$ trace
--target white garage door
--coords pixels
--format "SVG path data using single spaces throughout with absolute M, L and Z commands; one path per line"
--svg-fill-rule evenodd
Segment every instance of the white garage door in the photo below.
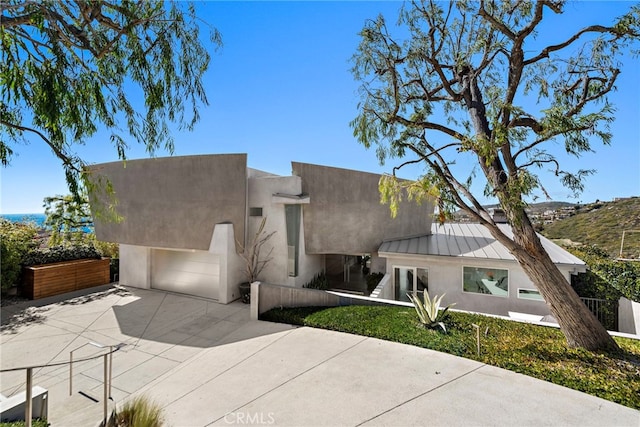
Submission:
M 154 249 L 152 253 L 151 264 L 151 288 L 214 299 L 218 299 L 219 289 L 219 256 L 205 251 L 198 251 L 194 252 Z

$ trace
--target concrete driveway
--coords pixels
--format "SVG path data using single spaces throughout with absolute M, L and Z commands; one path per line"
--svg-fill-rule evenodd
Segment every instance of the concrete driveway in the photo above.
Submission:
M 130 395 L 145 394 L 163 406 L 167 426 L 241 425 L 344 426 L 375 425 L 414 425 L 453 426 L 486 425 L 511 426 L 519 425 L 640 426 L 640 412 L 569 389 L 462 358 L 405 345 L 341 333 L 249 320 L 248 306 L 236 302 L 225 306 L 211 301 L 155 291 L 108 286 L 87 294 L 16 305 L 2 308 L 1 368 L 67 361 L 71 350 L 84 345 L 76 354 L 77 358 L 101 352 L 88 341 L 107 345 L 126 344 L 113 358 L 112 406 L 121 404 Z M 43 368 L 34 372 L 34 384 L 49 389 L 49 419 L 53 426 L 95 426 L 102 417 L 102 389 L 103 367 L 101 359 L 74 365 L 73 395 L 69 397 L 69 371 L 67 366 Z M 24 371 L 0 374 L 0 393 L 9 396 L 24 389 Z

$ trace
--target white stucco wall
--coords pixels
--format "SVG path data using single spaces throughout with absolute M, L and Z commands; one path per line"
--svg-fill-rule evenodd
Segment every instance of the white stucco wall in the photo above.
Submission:
M 619 302 L 618 314 L 619 319 L 618 324 L 618 330 L 621 332 L 640 335 L 640 303 L 629 300 L 623 297 Z
M 214 232 L 211 241 L 209 252 L 218 255 L 220 268 L 218 301 L 225 304 L 235 300 L 240 297 L 238 286 L 241 282 L 245 281 L 242 271 L 243 261 L 240 256 L 236 253 L 236 244 L 233 224 L 215 224 Z
M 262 208 L 262 217 L 254 217 L 248 216 L 247 233 L 247 242 L 253 238 L 263 218 L 267 218 L 265 229 L 266 234 L 275 231 L 275 233 L 265 246 L 262 253 L 266 256 L 272 247 L 271 260 L 267 265 L 258 279 L 263 282 L 275 284 L 299 287 L 306 283 L 316 274 L 323 269 L 323 255 L 306 255 L 304 248 L 304 228 L 302 218 L 300 224 L 301 230 L 300 235 L 298 265 L 298 276 L 289 278 L 288 269 L 288 251 L 286 227 L 285 205 L 280 197 L 275 203 L 272 196 L 277 193 L 292 195 L 299 195 L 302 191 L 301 178 L 297 176 L 277 176 L 250 169 L 248 184 L 248 208 Z M 296 203 L 293 199 L 290 203 Z
M 119 244 L 119 282 L 121 285 L 146 289 L 150 289 L 150 259 L 151 249 L 147 247 L 123 244 Z
M 374 254 L 371 254 L 370 267 L 370 271 L 373 273 L 386 273 L 386 259 L 381 257 L 376 253 L 372 253 Z
M 429 292 L 431 296 L 446 293 L 443 303 L 447 304 L 456 303 L 456 309 L 508 316 L 509 311 L 540 315 L 551 314 L 545 302 L 518 298 L 518 289 L 536 289 L 532 282 L 516 262 L 473 258 L 425 256 L 418 256 L 406 255 L 387 257 L 386 271 L 393 277 L 394 267 L 415 267 L 428 269 Z M 463 292 L 463 266 L 508 270 L 509 297 Z M 559 266 L 566 279 L 570 281 L 571 267 Z
M 297 287 L 301 287 L 312 280 L 315 275 L 324 270 L 325 266 L 325 255 L 306 255 L 304 241 L 305 241 L 304 218 L 304 211 L 302 208 L 301 213 L 302 217 L 301 222 L 299 249 L 298 276 L 294 277 L 288 277 L 287 285 Z

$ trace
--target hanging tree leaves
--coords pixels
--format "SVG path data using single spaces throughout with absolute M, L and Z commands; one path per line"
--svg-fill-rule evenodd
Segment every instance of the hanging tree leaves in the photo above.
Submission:
M 199 24 L 193 5 L 175 1 L 145 0 L 131 1 L 69 0 L 61 1 L 1 0 L 0 5 L 1 20 L 0 97 L 0 160 L 6 167 L 20 142 L 39 140 L 47 144 L 62 163 L 71 192 L 79 199 L 80 187 L 87 184 L 84 161 L 72 151 L 74 145 L 84 143 L 102 127 L 110 132 L 110 142 L 122 160 L 131 141 L 144 145 L 150 154 L 161 148 L 173 152 L 173 140 L 168 129 L 171 122 L 190 131 L 199 119 L 199 106 L 208 103 L 202 81 L 210 59 L 208 50 L 221 46 L 220 34 L 210 27 L 210 45 L 204 46 L 200 39 Z
M 491 234 L 511 252 L 539 290 L 565 333 L 569 345 L 594 349 L 616 349 L 617 345 L 580 300 L 543 248 L 525 211 L 527 198 L 545 191 L 538 170 L 550 169 L 566 187 L 577 192 L 582 190 L 584 177 L 593 172 L 589 169 L 574 171 L 564 170 L 550 146 L 559 141 L 568 154 L 577 156 L 591 150 L 594 139 L 610 144 L 609 124 L 613 119 L 614 108 L 606 101 L 619 76 L 621 55 L 638 48 L 640 36 L 640 6 L 635 5 L 614 23 L 588 26 L 563 39 L 545 31 L 546 46 L 536 39 L 544 30 L 539 27 L 546 15 L 564 13 L 564 1 L 412 1 L 402 8 L 399 20 L 405 39 L 395 39 L 383 16 L 367 22 L 361 33 L 361 42 L 353 59 L 353 74 L 361 83 L 361 102 L 358 115 L 351 123 L 356 137 L 366 148 L 375 147 L 381 163 L 390 158 L 409 158 L 380 181 L 382 197 L 395 210 L 405 189 L 414 198 L 427 195 L 436 198 L 441 222 L 453 209 L 463 209 L 472 218 L 487 227 Z M 496 224 L 471 189 L 473 180 L 479 176 L 486 182 L 485 195 L 497 198 L 512 227 L 513 235 L 505 233 Z M 425 164 L 427 173 L 415 183 L 408 183 L 394 179 L 396 171 L 405 165 L 418 162 Z M 477 166 L 474 170 L 461 172 L 454 162 L 462 157 L 471 158 Z

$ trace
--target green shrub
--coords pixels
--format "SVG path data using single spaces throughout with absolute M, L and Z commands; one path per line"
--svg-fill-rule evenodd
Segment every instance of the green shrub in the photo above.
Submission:
M 570 251 L 586 262 L 590 269 L 590 273 L 579 277 L 574 287 L 580 296 L 617 300 L 621 295 L 632 301 L 640 302 L 640 262 L 620 261 L 611 259 L 608 254 L 593 244 L 592 246 L 584 246 Z M 582 296 L 581 292 L 591 294 Z
M 423 291 L 423 301 L 417 294 L 407 293 L 408 297 L 413 304 L 420 321 L 424 327 L 432 329 L 439 327 L 446 333 L 446 329 L 444 321 L 447 317 L 447 312 L 455 303 L 449 305 L 441 310 L 440 308 L 441 302 L 445 294 L 439 297 L 436 295 L 431 299 L 427 291 Z
M 46 264 L 65 261 L 69 261 L 81 259 L 100 259 L 101 255 L 100 254 L 93 245 L 84 245 L 82 246 L 73 246 L 69 247 L 61 246 L 55 246 L 43 249 L 37 249 L 30 252 L 23 258 L 23 265 L 28 266 Z
M 89 232 L 88 237 L 88 245 L 93 245 L 99 254 L 103 257 L 107 257 L 113 259 L 119 259 L 119 243 L 106 242 L 102 241 L 96 239 L 95 234 Z
M 0 265 L 1 289 L 4 291 L 15 285 L 19 284 L 21 275 L 21 265 L 26 254 L 37 247 L 38 243 L 36 239 L 37 233 L 37 227 L 33 224 L 16 223 L 2 219 L 0 221 Z
M 0 422 L 0 427 L 23 427 L 26 425 L 25 421 L 15 421 L 11 422 Z M 48 427 L 49 423 L 45 420 L 41 419 L 33 419 L 32 422 L 32 427 Z
M 305 325 L 305 318 L 311 314 L 324 309 L 324 307 L 300 307 L 298 308 L 274 308 L 260 315 L 260 319 L 263 320 L 278 323 L 283 323 L 302 326 Z
M 321 272 L 314 276 L 312 280 L 307 283 L 303 285 L 303 288 L 326 290 L 329 288 L 328 280 L 325 273 Z
M 139 396 L 134 399 L 127 402 L 119 411 L 114 410 L 108 420 L 106 426 L 109 427 L 161 427 L 163 422 L 162 407 L 151 401 L 146 396 Z

